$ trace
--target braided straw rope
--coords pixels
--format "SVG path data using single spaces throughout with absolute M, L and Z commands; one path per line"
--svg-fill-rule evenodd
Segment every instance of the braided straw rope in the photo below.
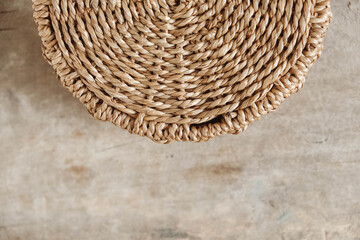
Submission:
M 168 143 L 172 141 L 205 141 L 216 136 L 227 133 L 236 134 L 242 132 L 250 122 L 275 109 L 287 97 L 302 88 L 308 69 L 320 55 L 323 39 L 331 18 L 330 0 L 33 0 L 34 17 L 42 40 L 44 56 L 54 68 L 63 85 L 81 101 L 95 118 L 113 123 L 133 133 L 148 137 L 160 143 Z

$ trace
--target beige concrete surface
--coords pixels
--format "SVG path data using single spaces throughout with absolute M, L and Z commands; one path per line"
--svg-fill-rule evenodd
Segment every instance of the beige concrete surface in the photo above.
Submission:
M 60 86 L 50 66 L 42 59 L 39 40 L 33 20 L 30 0 L 0 0 L 0 240 L 78 240 L 119 239 L 144 240 L 148 239 L 235 240 L 241 239 L 324 240 L 360 240 L 360 63 L 360 0 L 333 0 L 333 21 L 326 40 L 323 56 L 311 70 L 304 88 L 281 105 L 279 109 L 250 126 L 245 133 L 237 136 L 223 136 L 206 143 L 174 143 L 170 145 L 159 145 L 145 138 L 131 135 L 112 124 L 93 120 L 82 105 Z

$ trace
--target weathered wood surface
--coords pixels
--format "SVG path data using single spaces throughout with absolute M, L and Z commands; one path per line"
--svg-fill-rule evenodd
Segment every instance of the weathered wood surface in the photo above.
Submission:
M 169 145 L 158 145 L 147 139 L 132 135 L 110 124 L 92 120 L 82 105 L 60 86 L 51 69 L 41 57 L 40 42 L 32 19 L 31 0 L 1 0 L 0 9 L 0 240 L 110 239 L 202 239 L 206 240 L 261 239 L 296 239 L 351 240 L 360 239 L 360 24 L 360 1 L 333 1 L 334 18 L 325 45 L 323 56 L 311 70 L 303 90 L 286 101 L 278 110 L 253 125 L 242 135 L 220 137 L 206 143 L 176 143 Z

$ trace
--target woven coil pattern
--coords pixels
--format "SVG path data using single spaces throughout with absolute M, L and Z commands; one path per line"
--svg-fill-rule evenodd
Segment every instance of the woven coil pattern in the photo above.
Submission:
M 173 141 L 205 141 L 216 136 L 228 133 L 235 134 L 242 132 L 252 121 L 273 110 L 287 97 L 302 88 L 308 69 L 319 56 L 322 49 L 322 43 L 331 18 L 330 0 L 33 0 L 34 17 L 42 40 L 44 56 L 54 68 L 63 85 L 72 92 L 86 107 L 95 118 L 113 123 L 133 133 L 148 137 L 157 142 L 166 143 Z

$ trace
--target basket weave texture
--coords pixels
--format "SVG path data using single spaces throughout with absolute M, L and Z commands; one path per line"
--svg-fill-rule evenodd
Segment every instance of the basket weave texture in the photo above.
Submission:
M 331 18 L 330 0 L 33 0 L 34 16 L 42 42 L 44 56 L 53 67 L 62 84 L 78 98 L 95 118 L 111 122 L 132 133 L 146 136 L 159 143 L 168 143 L 174 141 L 205 141 L 217 136 L 228 133 L 235 134 L 242 132 L 250 123 L 277 107 L 286 98 L 300 89 L 303 85 L 307 71 L 321 53 L 323 40 Z

